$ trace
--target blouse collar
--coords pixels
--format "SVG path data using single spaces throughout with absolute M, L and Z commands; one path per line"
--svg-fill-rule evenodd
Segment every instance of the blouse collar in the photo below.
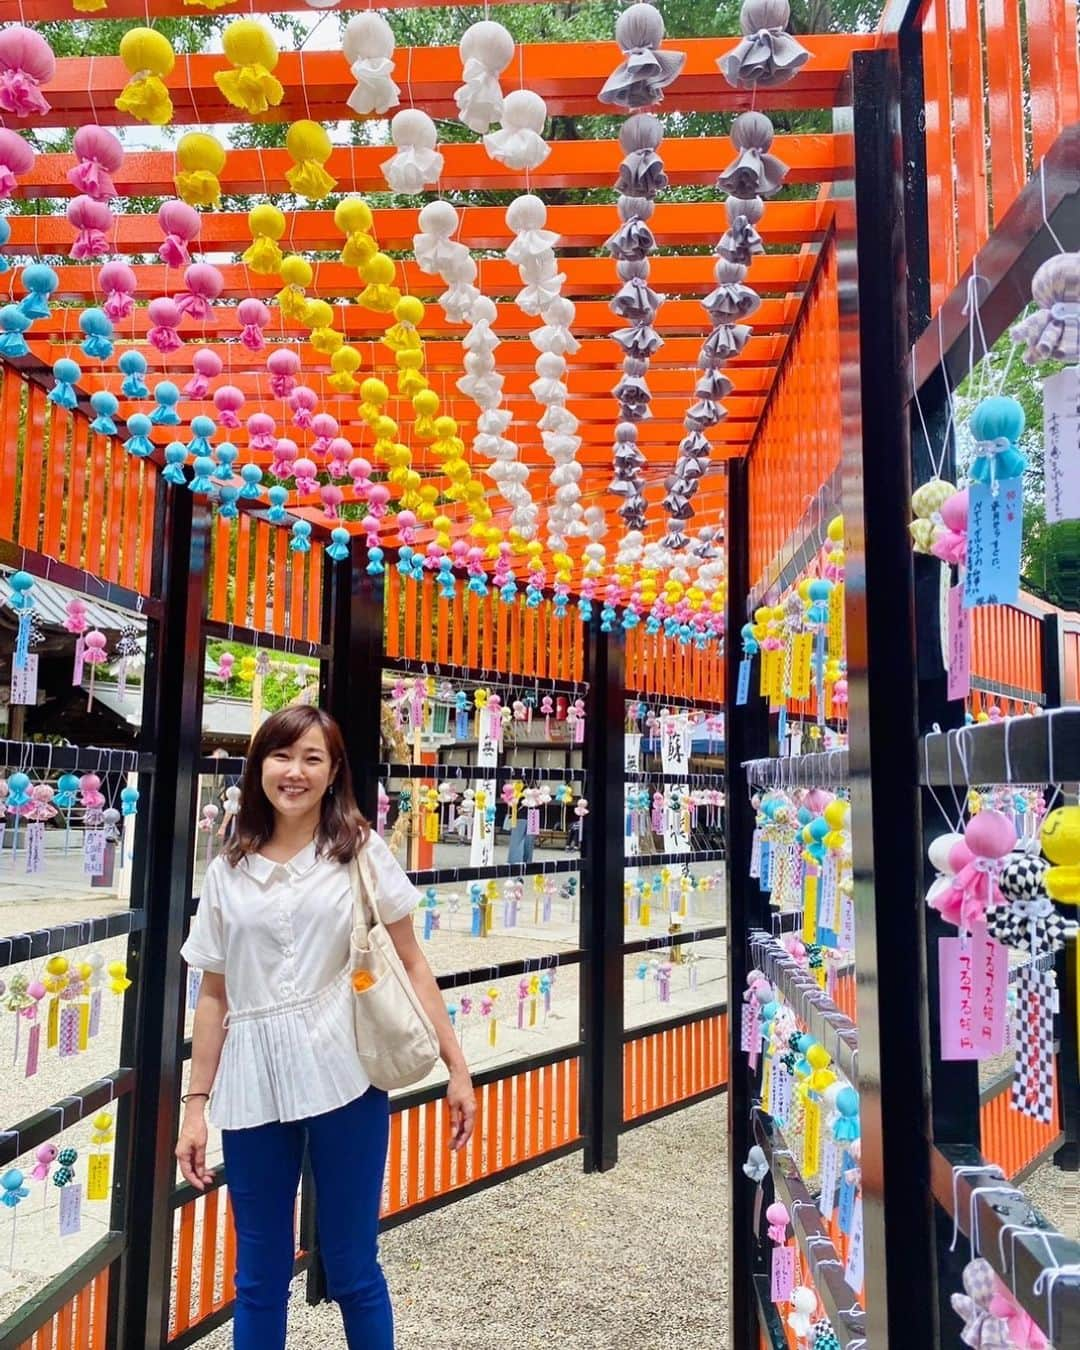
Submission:
M 316 842 L 312 840 L 308 845 L 285 863 L 274 862 L 258 852 L 245 855 L 244 862 L 249 873 L 259 884 L 266 884 L 278 871 L 282 871 L 294 877 L 299 877 L 311 869 L 317 860 Z

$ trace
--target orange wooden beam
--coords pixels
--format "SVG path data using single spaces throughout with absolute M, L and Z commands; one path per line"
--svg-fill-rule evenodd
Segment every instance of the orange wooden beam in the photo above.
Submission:
M 659 203 L 650 224 L 660 246 L 713 245 L 727 226 L 720 199 L 713 203 Z M 799 245 L 822 238 L 835 216 L 832 201 L 775 201 L 768 205 L 759 228 L 766 243 Z M 561 235 L 561 248 L 601 247 L 618 225 L 612 206 L 550 206 L 547 227 Z M 11 216 L 11 238 L 2 251 L 6 254 L 68 254 L 72 240 L 72 228 L 63 216 Z M 329 210 L 302 210 L 291 214 L 281 246 L 296 251 L 337 251 L 344 241 Z M 474 249 L 505 249 L 513 236 L 505 223 L 505 208 L 485 206 L 464 209 L 458 239 Z M 246 213 L 222 212 L 204 215 L 196 247 L 208 252 L 240 252 L 251 240 Z M 117 251 L 126 253 L 155 253 L 163 238 L 156 215 L 122 215 L 115 224 L 113 242 Z M 374 210 L 374 231 L 382 248 L 410 249 L 417 226 L 418 208 L 391 208 Z
M 584 338 L 570 370 L 591 368 L 606 371 L 615 382 L 623 352 L 611 338 Z M 675 368 L 690 372 L 695 369 L 701 346 L 700 338 L 676 337 L 668 340 L 651 362 L 651 370 Z M 738 367 L 776 365 L 786 346 L 786 335 L 752 335 L 741 354 L 728 364 Z M 77 312 L 72 311 L 71 338 L 53 343 L 36 340 L 33 328 L 26 334 L 33 354 L 49 366 L 61 355 L 73 355 L 87 373 L 102 368 L 86 358 L 80 358 L 76 328 Z M 426 343 L 427 372 L 445 370 L 456 376 L 463 371 L 463 350 L 460 341 L 443 340 Z M 265 370 L 266 353 L 251 353 L 239 344 L 208 343 L 221 357 L 227 371 Z M 533 370 L 537 353 L 530 341 L 510 339 L 499 346 L 498 369 L 504 373 L 514 369 Z M 143 353 L 152 371 L 187 378 L 191 359 L 185 351 L 165 357 L 146 344 L 130 344 Z M 362 356 L 361 370 L 383 374 L 394 369 L 384 348 L 372 343 L 357 344 Z M 293 344 L 301 357 L 305 372 L 328 368 L 328 359 L 305 344 Z M 115 369 L 115 359 L 109 364 Z
M 761 365 L 756 367 L 734 366 L 725 370 L 735 386 L 724 402 L 730 409 L 735 401 L 761 402 L 771 387 L 774 376 L 771 366 Z M 619 372 L 608 369 L 582 369 L 572 365 L 566 377 L 572 401 L 607 400 Z M 653 407 L 661 397 L 686 398 L 693 384 L 693 373 L 686 369 L 650 368 L 648 383 L 654 397 Z M 269 403 L 268 376 L 256 369 L 240 371 L 227 369 L 219 381 L 237 386 L 250 399 Z M 328 372 L 304 368 L 303 381 L 318 393 L 326 403 L 350 409 L 357 403 L 354 395 L 341 395 L 326 383 Z M 85 362 L 81 386 L 89 393 L 101 387 L 119 394 L 123 377 L 115 367 L 90 369 Z M 535 377 L 532 371 L 518 369 L 505 372 L 504 399 L 509 403 L 529 397 L 529 385 Z M 453 386 L 454 372 L 441 371 L 435 383 L 441 397 L 443 384 L 449 392 L 446 401 L 460 397 Z M 388 405 L 411 415 L 411 403 L 392 394 Z M 173 370 L 173 377 L 189 378 L 182 360 Z M 185 407 L 209 412 L 209 408 L 185 401 Z M 573 409 L 581 417 L 577 401 Z
M 664 335 L 698 335 L 701 341 L 712 328 L 707 314 L 698 300 L 668 299 L 659 309 L 653 327 Z M 375 313 L 352 302 L 334 305 L 334 328 L 350 341 L 376 341 L 394 321 L 393 316 Z M 214 312 L 216 322 L 205 325 L 186 318 L 179 331 L 188 342 L 199 342 L 204 336 L 211 340 L 238 340 L 242 326 L 237 319 L 237 306 L 217 306 Z M 607 334 L 626 326 L 605 301 L 583 300 L 576 303 L 575 336 Z M 798 310 L 798 296 L 764 300 L 752 318 L 753 329 L 756 334 L 787 331 Z M 526 314 L 514 304 L 499 303 L 493 328 L 502 339 L 526 335 L 543 326 L 543 318 Z M 34 321 L 33 334 L 39 338 L 70 337 L 78 332 L 79 307 L 54 306 L 49 318 Z M 428 306 L 419 333 L 427 341 L 460 336 L 466 331 L 461 325 L 450 325 L 440 306 Z M 268 339 L 295 343 L 306 337 L 309 329 L 275 309 L 264 331 Z M 130 317 L 116 324 L 118 339 L 142 341 L 151 327 L 148 307 L 137 307 Z
M 712 255 L 661 255 L 651 258 L 650 284 L 667 296 L 704 296 L 716 286 Z M 809 248 L 800 254 L 761 254 L 753 259 L 746 281 L 763 295 L 785 295 L 803 290 L 813 273 L 816 257 Z M 614 263 L 607 257 L 559 257 L 559 270 L 568 277 L 562 293 L 575 300 L 583 296 L 610 297 L 616 284 Z M 253 273 L 243 264 L 224 264 L 220 269 L 225 283 L 222 298 L 226 300 L 255 296 L 269 301 L 281 289 L 281 278 Z M 54 295 L 55 301 L 101 301 L 98 265 L 75 264 L 56 268 L 60 284 Z M 517 267 L 502 258 L 477 258 L 478 288 L 492 298 L 516 295 L 522 285 Z M 356 293 L 360 286 L 356 269 L 336 262 L 312 262 L 315 277 L 309 293 L 313 296 L 344 296 Z M 179 270 L 159 264 L 139 264 L 133 268 L 137 279 L 136 298 L 149 299 L 176 291 L 182 283 Z M 411 294 L 430 300 L 445 292 L 446 283 L 421 271 L 414 262 L 399 260 L 397 284 Z M 23 293 L 20 266 L 0 276 L 0 294 L 19 300 Z
M 623 154 L 616 140 L 553 141 L 549 158 L 529 175 L 532 189 L 611 187 Z M 789 167 L 789 183 L 831 183 L 851 172 L 851 142 L 849 136 L 829 135 L 781 136 L 776 137 L 772 149 Z M 522 174 L 490 159 L 482 143 L 449 143 L 442 148 L 446 164 L 439 183 L 442 191 L 459 189 L 521 191 Z M 290 191 L 285 175 L 294 162 L 284 149 L 261 150 L 231 149 L 219 181 L 227 194 L 268 194 Z M 666 138 L 663 144 L 664 168 L 671 182 L 682 186 L 709 183 L 735 158 L 729 138 Z M 174 196 L 175 155 L 172 151 L 130 152 L 113 178 L 119 196 Z M 380 167 L 394 151 L 386 145 L 336 148 L 325 168 L 337 179 L 337 192 L 387 192 L 387 186 Z M 15 196 L 30 198 L 75 196 L 66 176 L 76 161 L 71 154 L 42 154 L 31 171 L 20 178 Z
M 606 398 L 570 398 L 570 410 L 581 422 L 602 425 L 610 432 L 619 419 L 617 401 L 605 390 Z M 653 397 L 648 427 L 675 427 L 675 440 L 683 435 L 682 422 L 687 406 L 687 397 Z M 367 428 L 367 423 L 360 414 L 358 398 L 331 392 L 320 403 L 320 409 L 332 414 L 343 427 Z M 764 397 L 732 394 L 724 401 L 729 423 L 755 425 Z M 464 424 L 477 420 L 477 405 L 451 390 L 451 397 L 440 401 L 440 411 Z M 289 422 L 293 414 L 276 398 L 266 398 L 264 389 L 259 393 L 251 392 L 251 408 L 244 404 L 243 418 L 261 408 Z M 525 392 L 504 400 L 519 424 L 541 416 L 536 404 Z M 407 429 L 416 414 L 408 400 L 392 397 L 386 406 L 387 413 Z M 185 399 L 180 412 L 186 422 L 202 413 L 217 420 L 217 413 L 212 401 Z M 120 401 L 120 417 L 146 411 L 146 402 L 120 397 L 119 381 L 112 381 L 112 390 Z M 90 393 L 102 386 L 100 381 L 85 381 L 85 389 Z
M 512 79 L 544 96 L 550 115 L 599 115 L 610 111 L 597 98 L 600 88 L 622 57 L 615 43 L 571 43 L 525 44 L 516 49 Z M 127 124 L 130 119 L 115 108 L 115 100 L 127 83 L 129 73 L 118 57 L 72 57 L 59 60 L 54 79 L 42 88 L 51 110 L 33 121 L 40 127 L 70 127 L 93 121 L 105 124 Z M 282 105 L 248 121 L 291 121 L 305 117 L 329 123 L 351 118 L 346 101 L 355 83 L 341 51 L 283 52 L 274 72 L 286 89 Z M 778 89 L 760 89 L 753 98 L 755 107 L 832 107 L 854 50 L 875 46 L 873 37 L 830 36 L 804 39 L 812 57 L 794 80 Z M 679 40 L 675 45 L 688 56 L 679 79 L 665 92 L 664 111 L 736 111 L 751 106 L 751 92 L 732 89 L 719 75 L 716 61 L 734 46 L 732 37 Z M 214 74 L 230 67 L 223 55 L 180 56 L 167 82 L 175 109 L 174 124 L 234 123 L 241 119 L 214 82 Z M 435 118 L 458 119 L 453 96 L 462 79 L 458 52 L 448 47 L 420 47 L 397 53 L 398 74 L 407 77 L 412 102 Z M 19 119 L 4 113 L 1 124 L 18 127 Z M 35 0 L 34 18 L 44 5 Z

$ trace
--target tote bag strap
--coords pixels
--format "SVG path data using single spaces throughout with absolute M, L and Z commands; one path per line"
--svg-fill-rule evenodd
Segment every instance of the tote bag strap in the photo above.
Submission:
M 370 871 L 365 868 L 361 859 L 362 849 L 354 855 L 352 869 L 354 908 L 354 923 L 363 927 L 369 932 L 380 922 L 371 888 Z

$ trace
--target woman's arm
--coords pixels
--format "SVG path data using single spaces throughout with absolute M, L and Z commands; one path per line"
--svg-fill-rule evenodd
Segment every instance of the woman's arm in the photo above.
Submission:
M 457 1150 L 464 1148 L 473 1132 L 476 1106 L 469 1070 L 448 1015 L 441 992 L 424 954 L 416 940 L 412 916 L 386 926 L 412 985 L 437 1034 L 441 1057 L 449 1072 L 447 1099 L 451 1117 L 451 1148 Z
M 185 1104 L 176 1150 L 176 1155 L 184 1178 L 198 1189 L 203 1190 L 212 1180 L 212 1173 L 206 1168 L 205 1159 L 207 1132 L 205 1113 L 207 1098 L 199 1094 L 209 1094 L 213 1086 L 226 1034 L 225 1021 L 227 1006 L 224 975 L 204 971 L 194 1018 L 188 1100 Z

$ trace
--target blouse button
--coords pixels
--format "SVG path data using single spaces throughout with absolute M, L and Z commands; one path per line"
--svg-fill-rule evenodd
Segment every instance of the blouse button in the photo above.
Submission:
M 283 951 L 283 955 L 288 958 L 292 958 L 294 955 L 294 949 L 291 947 L 286 947 Z

